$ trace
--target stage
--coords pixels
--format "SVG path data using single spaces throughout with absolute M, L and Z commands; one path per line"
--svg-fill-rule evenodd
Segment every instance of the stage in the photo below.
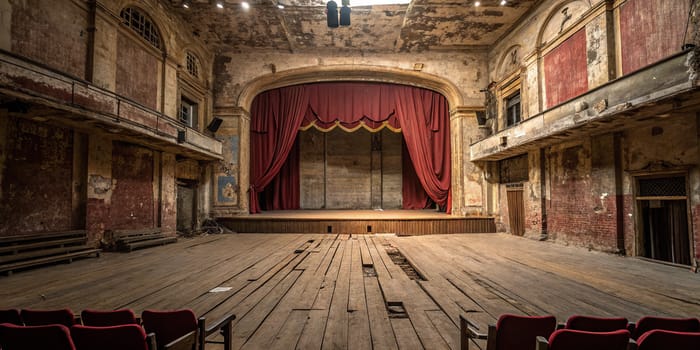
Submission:
M 479 216 L 463 217 L 450 215 L 432 210 L 295 210 L 291 211 L 265 211 L 261 213 L 237 217 L 217 218 L 218 222 L 235 232 L 244 233 L 337 233 L 345 234 L 390 233 L 403 236 L 408 235 L 443 234 L 454 233 L 483 233 L 496 232 L 494 218 Z

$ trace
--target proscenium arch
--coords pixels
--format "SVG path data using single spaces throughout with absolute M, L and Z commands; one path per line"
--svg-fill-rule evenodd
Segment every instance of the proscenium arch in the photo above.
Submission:
M 336 65 L 332 66 L 308 67 L 270 74 L 257 78 L 244 87 L 238 97 L 237 106 L 249 112 L 253 99 L 259 94 L 265 91 L 283 87 L 308 83 L 329 82 L 372 82 L 414 86 L 434 91 L 443 95 L 447 100 L 451 111 L 462 104 L 463 98 L 458 88 L 451 82 L 443 78 L 420 72 L 394 68 L 371 66 L 345 65 Z
M 307 67 L 268 74 L 253 80 L 242 89 L 236 101 L 236 105 L 244 114 L 248 116 L 254 98 L 259 94 L 265 91 L 283 87 L 308 83 L 329 82 L 372 82 L 405 85 L 428 89 L 441 94 L 446 98 L 449 106 L 450 120 L 450 147 L 453 155 L 464 154 L 463 148 L 468 146 L 462 133 L 464 129 L 459 126 L 464 117 L 474 117 L 472 122 L 476 129 L 476 110 L 482 110 L 484 107 L 464 106 L 464 99 L 462 94 L 455 84 L 444 78 L 421 72 L 403 69 L 364 65 L 334 65 Z M 463 188 L 463 168 L 461 160 L 456 160 L 457 156 L 452 158 L 451 176 L 452 180 L 452 215 L 458 215 L 465 209 L 461 199 Z M 241 185 L 247 188 L 249 166 L 242 164 L 250 161 L 245 155 L 241 155 Z M 248 210 L 248 199 L 247 191 L 242 191 L 240 199 L 241 209 Z

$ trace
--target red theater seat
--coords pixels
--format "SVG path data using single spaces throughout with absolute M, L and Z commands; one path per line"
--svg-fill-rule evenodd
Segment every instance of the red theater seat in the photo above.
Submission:
M 537 337 L 537 350 L 627 350 L 629 345 L 630 333 L 626 330 L 619 330 L 611 332 L 592 332 L 567 329 L 560 329 L 553 333 L 548 340 L 543 337 Z
M 82 324 L 86 326 L 106 327 L 111 326 L 134 324 L 139 325 L 135 316 L 132 310 L 126 309 L 103 311 L 99 310 L 85 309 L 81 313 Z
M 76 349 L 70 335 L 69 329 L 62 325 L 58 324 L 35 326 L 23 326 L 6 323 L 0 325 L 0 348 L 4 350 L 36 350 L 40 349 L 61 350 L 74 350 Z
M 469 349 L 469 339 L 487 339 L 487 350 L 532 350 L 537 336 L 549 337 L 556 330 L 556 320 L 554 316 L 521 316 L 508 314 L 504 314 L 499 319 L 495 326 L 489 326 L 488 335 L 478 333 L 465 316 L 460 316 L 462 349 Z

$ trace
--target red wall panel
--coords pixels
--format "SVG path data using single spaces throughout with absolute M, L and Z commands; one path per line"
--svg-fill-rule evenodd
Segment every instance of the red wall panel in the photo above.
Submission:
M 680 51 L 683 43 L 683 38 L 689 10 L 689 1 L 629 0 L 620 6 L 620 21 L 622 68 L 623 74 L 627 74 L 651 64 Z
M 121 95 L 125 96 L 153 109 L 157 109 L 158 72 L 163 63 L 133 39 L 123 33 L 118 36 L 118 52 L 117 61 L 116 92 Z
M 7 129 L 7 156 L 4 166 L 0 166 L 0 178 L 2 186 L 0 190 L 0 236 L 64 230 L 72 229 L 71 224 L 73 141 L 73 132 L 63 128 L 45 125 L 21 119 L 10 118 Z
M 27 0 L 23 1 L 14 1 L 11 18 L 12 51 L 24 56 L 80 78 L 84 78 L 87 49 L 87 12 L 71 2 L 65 2 L 60 5 L 53 1 L 37 0 Z M 53 7 L 61 7 L 60 11 Z
M 586 51 L 586 36 L 585 29 L 581 29 L 549 53 L 544 58 L 545 85 L 546 91 L 546 104 L 547 108 L 551 107 L 568 100 L 581 94 L 588 90 L 587 56 Z
M 153 152 L 145 148 L 123 143 L 115 142 L 112 154 L 112 176 L 115 183 L 111 200 L 110 214 L 111 224 L 108 229 L 137 229 L 154 227 L 156 223 L 154 219 L 153 169 Z

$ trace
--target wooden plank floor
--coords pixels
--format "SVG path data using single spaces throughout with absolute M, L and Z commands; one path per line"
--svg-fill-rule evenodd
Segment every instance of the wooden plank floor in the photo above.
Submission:
M 531 314 L 553 314 L 562 321 L 571 314 L 617 315 L 636 320 L 643 315 L 700 316 L 700 277 L 680 268 L 501 234 L 440 235 L 409 237 L 386 235 L 264 234 L 227 234 L 184 239 L 176 244 L 128 253 L 105 253 L 102 257 L 20 272 L 8 277 L 0 277 L 0 308 L 70 308 L 77 312 L 85 308 L 109 309 L 128 307 L 138 313 L 147 308 L 167 309 L 189 307 L 213 320 L 231 311 L 238 316 L 234 326 L 234 349 L 458 349 L 458 314 L 465 313 L 484 330 L 503 313 Z M 412 280 L 393 259 L 398 250 L 426 280 Z M 209 292 L 216 287 L 228 287 L 226 292 Z

